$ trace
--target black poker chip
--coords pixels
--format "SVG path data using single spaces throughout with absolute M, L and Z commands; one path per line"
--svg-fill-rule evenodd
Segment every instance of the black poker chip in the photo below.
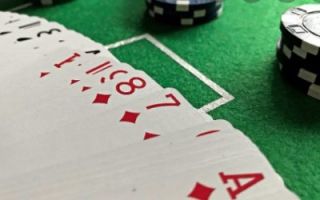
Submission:
M 316 78 L 314 81 L 306 80 L 300 72 L 301 69 L 299 67 L 292 65 L 289 61 L 284 59 L 279 56 L 282 52 L 277 51 L 277 55 L 279 67 L 282 77 L 295 88 L 301 92 L 306 95 L 314 98 L 318 100 L 320 100 L 320 89 L 319 78 Z
M 219 3 L 221 3 L 222 0 L 148 0 L 146 1 L 162 7 L 166 9 L 169 9 L 174 8 L 176 11 L 181 12 L 189 11 L 191 9 L 203 8 L 209 6 Z
M 316 57 L 313 57 L 309 54 L 305 54 L 307 55 L 306 58 L 303 58 L 296 53 L 297 51 L 301 51 L 296 49 L 298 48 L 289 44 L 282 38 L 279 45 L 278 50 L 280 52 L 279 56 L 283 59 L 290 61 L 290 63 L 291 63 L 296 66 L 302 67 L 313 73 L 318 74 L 320 74 L 320 69 L 319 62 Z
M 63 3 L 70 1 L 73 1 L 71 0 L 33 0 L 33 2 L 35 5 L 42 6 L 50 6 L 58 4 Z
M 193 17 L 188 17 L 172 16 L 160 15 L 149 10 L 148 12 L 149 16 L 158 21 L 169 24 L 183 26 L 189 26 L 202 24 L 208 22 L 217 18 L 221 15 L 223 11 L 223 6 L 216 11 L 212 13 L 206 14 L 205 16 L 197 17 L 191 16 Z
M 294 59 L 303 60 L 301 61 L 307 64 L 316 66 L 317 65 L 320 63 L 320 56 L 309 53 L 301 48 L 301 45 L 298 45 L 293 42 L 289 39 L 291 38 L 286 37 L 286 35 L 282 34 L 282 41 L 286 47 L 287 48 L 292 52 L 292 56 Z
M 284 37 L 291 41 L 305 51 L 316 56 L 320 55 L 320 25 L 319 21 L 320 15 L 320 4 L 308 4 L 292 8 L 291 8 L 282 15 L 281 20 L 280 28 Z
M 212 5 L 201 8 L 191 8 L 187 11 L 182 11 L 184 12 L 178 11 L 176 11 L 175 8 L 172 7 L 171 9 L 165 8 L 162 7 L 153 3 L 150 3 L 148 0 L 147 3 L 147 9 L 152 12 L 158 15 L 161 15 L 165 17 L 186 17 L 184 18 L 191 17 L 196 18 L 209 16 L 210 14 L 217 13 L 218 10 L 222 7 L 222 3 L 212 4 Z
M 297 77 L 306 81 L 310 83 L 319 84 L 320 86 L 320 76 L 317 74 L 300 65 L 299 65 L 286 57 L 281 50 L 277 50 L 277 58 L 279 62 L 280 63 L 284 66 L 283 67 L 282 71 L 289 76 L 293 77 Z
M 146 0 L 146 2 L 148 9 L 158 10 L 158 11 L 163 13 L 166 14 L 181 14 L 190 13 L 203 10 L 212 10 L 222 5 L 222 0 L 208 1 L 205 3 L 200 4 L 202 3 L 197 4 L 196 5 L 194 1 L 190 1 L 194 3 L 182 5 L 179 6 L 178 0 L 176 4 L 172 2 L 168 2 L 156 0 Z
M 279 62 L 279 66 L 281 73 L 282 77 L 293 86 L 304 94 L 308 96 L 312 97 L 315 99 L 320 100 L 320 85 L 313 83 L 311 83 L 307 81 L 296 76 L 292 76 L 290 71 L 289 73 L 288 70 L 289 66 L 286 65 Z
M 279 64 L 282 76 L 305 94 L 314 98 L 320 100 L 320 25 L 319 21 L 320 17 L 320 4 L 308 4 L 288 9 L 282 16 L 280 24 L 281 35 L 281 39 L 278 43 L 277 48 L 277 57 Z
M 147 8 L 147 13 L 153 18 L 158 21 L 163 22 L 168 24 L 172 24 L 182 26 L 188 26 L 200 24 L 205 23 L 217 18 L 222 14 L 223 10 L 223 5 L 222 0 L 146 0 Z

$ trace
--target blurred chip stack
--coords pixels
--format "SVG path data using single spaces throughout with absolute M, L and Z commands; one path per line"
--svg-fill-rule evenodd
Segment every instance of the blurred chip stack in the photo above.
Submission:
M 70 0 L 34 0 L 32 1 L 35 5 L 48 6 L 54 5 L 56 4 L 63 3 L 68 1 L 72 1 Z
M 147 11 L 150 16 L 156 20 L 159 21 L 171 24 L 183 26 L 188 26 L 200 24 L 211 21 L 211 20 L 215 19 L 221 15 L 223 11 L 223 0 L 146 0 L 147 7 Z
M 29 0 L 0 0 L 0 10 L 6 10 L 14 8 L 18 6 L 23 5 L 27 3 L 31 3 L 30 2 Z
M 319 53 L 320 45 L 320 4 L 308 4 L 289 9 L 282 15 L 280 27 L 282 34 L 281 38 L 277 46 L 277 56 L 279 63 L 280 69 L 284 77 L 292 83 L 296 87 L 309 96 L 320 100 L 320 82 L 319 78 L 320 72 L 320 51 Z

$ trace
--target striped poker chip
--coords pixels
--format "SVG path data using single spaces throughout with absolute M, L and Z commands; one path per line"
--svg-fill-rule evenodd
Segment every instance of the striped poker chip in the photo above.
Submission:
M 199 10 L 209 9 L 213 9 L 217 7 L 222 4 L 222 0 L 207 1 L 197 4 L 189 4 L 191 3 L 183 4 L 179 3 L 179 1 L 174 1 L 168 2 L 156 0 L 147 0 L 146 3 L 148 7 L 153 7 L 163 13 L 177 14 L 178 13 L 186 13 L 193 12 Z M 177 2 L 177 4 L 174 4 L 174 2 Z
M 191 10 L 191 9 L 202 8 L 216 4 L 217 2 L 221 2 L 221 0 L 146 0 L 150 3 L 152 3 L 156 5 L 161 6 L 166 9 L 173 9 L 174 11 L 181 12 L 187 12 Z
M 287 11 L 282 15 L 281 20 L 280 28 L 282 32 L 283 37 L 290 41 L 295 45 L 305 52 L 312 55 L 320 57 L 320 25 L 319 21 L 320 15 L 320 4 L 308 4 L 292 8 Z
M 190 10 L 187 12 L 176 12 L 172 10 L 164 9 L 163 7 L 153 4 L 151 4 L 147 3 L 147 9 L 157 15 L 160 15 L 166 17 L 170 17 L 190 18 L 199 18 L 209 16 L 212 14 L 216 14 L 222 6 L 222 3 L 213 5 L 209 7 L 199 8 Z
M 305 94 L 314 98 L 318 100 L 320 100 L 320 78 L 319 74 L 312 72 L 306 68 L 305 69 L 304 65 L 300 65 L 287 57 L 282 49 L 284 45 L 282 41 L 281 42 L 281 38 L 277 44 L 277 58 L 279 63 L 279 67 L 282 75 L 285 79 L 295 87 Z M 304 63 L 299 63 L 302 64 Z
M 317 74 L 307 69 L 303 66 L 298 65 L 285 57 L 283 53 L 279 50 L 277 52 L 277 58 L 279 61 L 284 67 L 284 73 L 288 74 L 290 76 L 297 77 L 306 81 L 310 83 L 319 84 L 320 86 L 320 76 Z
M 282 60 L 288 60 L 293 65 L 298 66 L 304 68 L 313 73 L 316 74 L 320 75 L 320 67 L 317 61 L 312 59 L 310 59 L 310 55 L 306 58 L 302 58 L 301 56 L 304 52 L 300 49 L 296 47 L 289 46 L 282 38 L 279 43 L 278 50 L 280 52 L 279 55 L 280 56 Z
M 317 66 L 320 61 L 320 56 L 317 56 L 307 52 L 303 50 L 300 46 L 295 44 L 287 37 L 285 37 L 282 33 L 282 41 L 285 45 L 286 51 L 287 49 L 288 56 L 292 57 L 293 59 L 300 60 L 305 63 L 311 65 Z
M 205 12 L 201 14 L 197 13 L 198 12 L 192 13 L 190 13 L 190 16 L 186 16 L 170 15 L 165 15 L 159 14 L 155 12 L 152 10 L 148 9 L 148 14 L 153 18 L 158 21 L 160 21 L 169 24 L 184 26 L 189 26 L 201 24 L 208 22 L 219 17 L 223 12 L 223 5 L 220 6 L 220 7 L 215 10 L 211 12 Z
M 45 6 L 49 6 L 54 5 L 59 3 L 63 3 L 68 1 L 72 1 L 70 0 L 33 0 L 33 3 L 37 5 Z
M 320 85 L 312 83 L 309 82 L 296 76 L 291 76 L 287 71 L 289 67 L 290 66 L 286 66 L 286 65 L 279 62 L 279 66 L 280 70 L 281 71 L 284 78 L 296 88 L 298 89 L 305 94 L 318 100 L 320 100 Z

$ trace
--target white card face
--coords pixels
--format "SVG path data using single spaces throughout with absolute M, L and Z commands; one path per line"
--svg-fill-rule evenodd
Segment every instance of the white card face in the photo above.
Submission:
M 230 130 L 234 132 L 236 132 L 236 131 L 230 122 L 223 120 L 219 119 L 221 120 L 211 120 L 208 122 L 201 124 L 197 126 L 191 127 L 187 129 L 181 130 L 178 132 L 183 132 L 187 134 L 188 135 L 192 135 L 196 134 L 197 137 L 199 137 L 212 134 L 219 133 L 220 131 L 224 131 L 225 132 Z
M 269 199 L 276 200 L 299 200 L 300 198 L 296 195 L 285 188 L 279 188 L 279 191 L 274 193 L 269 193 L 264 195 L 260 197 L 259 196 L 259 200 L 271 200 Z M 251 198 L 248 200 L 254 200 L 258 198 L 256 198 Z
M 4 87 L 1 94 L 4 98 L 0 99 L 2 112 L 1 119 L 3 122 L 0 126 L 3 131 L 2 135 L 1 146 L 7 146 L 19 140 L 36 135 L 43 134 L 53 129 L 91 117 L 93 118 L 97 114 L 105 113 L 110 110 L 143 97 L 154 93 L 163 89 L 158 84 L 143 72 L 133 70 L 129 65 L 113 63 L 115 65 L 107 65 L 108 68 L 103 72 L 103 76 L 95 76 L 85 79 L 86 73 L 81 74 L 71 68 L 74 66 L 78 67 L 78 64 L 68 65 L 64 74 L 50 74 L 43 78 L 47 80 L 39 80 L 42 78 L 35 78 L 38 73 L 30 74 L 24 73 L 27 77 L 24 81 L 20 75 L 17 86 L 12 93 L 12 90 L 5 90 L 6 84 L 1 85 Z M 91 67 L 80 71 L 92 71 L 92 69 L 99 69 L 94 65 L 87 65 Z M 14 121 L 19 121 L 19 126 L 11 126 Z M 10 79 L 7 86 L 12 85 L 13 80 Z M 106 77 L 103 83 L 101 83 L 101 77 Z M 124 70 L 127 73 L 123 74 Z M 133 85 L 128 85 L 133 82 Z
M 93 59 L 97 56 L 93 55 L 87 55 L 83 52 L 66 49 L 59 49 L 52 54 L 55 56 L 50 56 L 37 61 L 30 65 L 24 66 L 19 66 L 12 68 L 3 67 L 3 72 L 0 76 L 3 81 L 1 85 L 1 106 L 3 113 L 2 117 L 4 117 L 9 121 L 13 120 L 10 116 L 19 116 L 19 113 L 23 113 L 25 109 L 35 109 L 35 107 L 61 95 L 65 96 L 67 91 L 63 91 L 63 89 L 70 89 L 69 83 L 73 77 L 86 71 L 85 67 L 80 66 L 83 64 L 82 60 Z M 118 64 L 110 58 L 105 58 L 106 61 L 110 66 Z M 90 70 L 89 66 L 87 70 Z
M 54 166 L 40 171 L 35 171 L 33 174 L 25 176 L 21 179 L 15 179 L 11 178 L 4 184 L 11 189 L 16 188 L 15 194 L 23 194 L 27 191 L 33 194 L 38 193 L 35 191 L 44 191 L 47 186 L 56 194 L 60 194 L 65 197 L 67 193 L 87 194 L 98 189 L 105 185 L 107 190 L 111 192 L 117 188 L 130 185 L 135 180 L 140 183 L 160 177 L 158 176 L 169 178 L 173 175 L 196 168 L 203 167 L 208 162 L 218 162 L 230 158 L 236 157 L 245 152 L 257 152 L 257 150 L 248 139 L 243 136 L 240 132 L 236 134 L 232 132 L 220 132 L 213 134 L 199 135 L 199 132 L 190 134 L 186 134 L 184 130 L 178 133 L 170 135 L 170 137 L 159 137 L 139 145 L 132 145 L 115 151 L 103 153 L 87 159 L 70 162 L 66 164 Z M 91 185 L 86 188 L 81 188 L 89 182 Z M 4 191 L 6 187 L 0 187 L 0 191 Z M 235 146 L 240 148 L 231 148 Z M 208 154 L 213 156 L 208 157 Z M 1 195 L 5 194 L 0 192 Z
M 67 32 L 68 30 L 60 24 L 52 22 L 48 22 L 41 25 L 42 26 L 35 27 L 32 29 L 30 29 L 23 31 L 18 32 L 14 34 L 10 34 L 4 35 L 1 37 L 1 41 L 2 45 L 17 47 L 22 44 L 33 42 L 39 40 L 44 40 L 48 39 L 54 35 L 56 34 L 60 34 L 64 32 Z M 10 52 L 11 49 L 1 49 L 0 52 L 3 53 Z M 20 26 L 21 22 L 16 24 L 15 25 L 17 29 Z
M 69 30 L 62 25 L 37 17 L 31 17 L 26 15 L 0 11 L 0 45 L 6 48 L 0 49 L 0 63 L 3 63 L 0 75 L 0 139 L 0 193 L 1 199 L 19 200 L 24 199 L 55 200 L 59 199 L 78 200 L 132 199 L 147 200 L 153 199 L 236 200 L 294 200 L 300 199 L 286 188 L 280 176 L 276 173 L 258 148 L 240 131 L 224 120 L 214 120 L 207 114 L 197 110 L 175 89 L 164 89 L 145 73 L 117 60 L 104 46 L 77 32 Z
M 133 199 L 186 199 L 190 198 L 199 199 L 232 199 L 246 200 L 250 198 L 258 197 L 262 196 L 270 191 L 277 191 L 279 187 L 283 188 L 283 184 L 275 178 L 275 174 L 264 158 L 259 155 L 253 154 L 248 154 L 245 156 L 234 157 L 223 162 L 219 163 L 213 163 L 205 162 L 203 167 L 198 167 L 184 173 L 178 173 L 169 177 L 158 176 L 158 179 L 144 183 L 139 180 L 138 183 L 132 183 L 130 187 L 117 189 L 112 192 L 100 190 L 100 197 L 94 199 L 101 199 L 101 194 L 108 195 L 116 199 L 126 199 L 130 196 Z
M 3 36 L 4 38 L 6 37 L 5 42 L 2 44 L 7 46 L 6 49 L 1 51 L 2 55 L 8 55 L 0 59 L 9 65 L 16 65 L 34 62 L 36 57 L 44 56 L 56 49 L 66 46 L 84 51 L 92 52 L 97 54 L 97 50 L 99 50 L 101 56 L 113 57 L 114 60 L 116 60 L 110 52 L 106 50 L 103 46 L 80 34 L 70 30 L 66 30 L 64 27 L 59 24 L 55 23 L 49 23 L 42 26 L 34 28 L 30 30 L 24 31 L 18 34 L 14 34 L 7 36 Z
M 111 111 L 107 111 L 100 114 L 79 120 L 62 127 L 48 127 L 46 123 L 43 128 L 43 123 L 48 120 L 39 122 L 30 132 L 22 131 L 26 135 L 34 135 L 36 136 L 11 146 L 4 147 L 0 152 L 0 157 L 7 165 L 0 166 L 3 176 L 8 176 L 31 170 L 74 159 L 92 155 L 100 152 L 107 151 L 131 144 L 144 141 L 181 129 L 191 126 L 203 123 L 204 119 L 197 111 L 193 110 L 190 104 L 176 91 L 172 89 L 167 89 L 140 100 Z M 18 137 L 16 131 L 10 131 L 10 126 L 5 132 L 7 138 L 14 140 Z M 37 130 L 46 130 L 44 133 Z M 28 124 L 22 126 L 28 127 Z
M 2 71 L 0 75 L 1 80 L 8 79 L 12 79 L 12 76 L 20 81 L 20 82 L 28 80 L 33 79 L 40 76 L 45 76 L 45 73 L 57 73 L 64 70 L 76 68 L 81 72 L 81 68 L 90 67 L 83 65 L 91 60 L 95 61 L 100 62 L 101 58 L 97 59 L 98 56 L 101 56 L 108 64 L 113 65 L 118 62 L 113 57 L 108 55 L 111 53 L 104 49 L 99 48 L 93 49 L 90 51 L 80 50 L 76 50 L 69 48 L 65 47 L 61 47 L 53 50 L 54 51 L 47 52 L 42 56 L 36 56 L 32 59 L 27 61 L 21 60 L 17 63 L 8 63 L 1 67 Z M 25 73 L 21 73 L 22 70 Z M 94 66 L 94 63 L 91 64 Z
M 37 45 L 33 45 L 37 42 L 42 41 L 50 42 L 50 38 L 54 35 L 59 35 L 67 31 L 64 27 L 59 24 L 55 23 L 47 23 L 42 26 L 31 29 L 25 31 L 21 31 L 16 34 L 3 35 L 1 38 L 1 45 L 7 47 L 0 50 L 2 56 L 0 59 L 1 62 L 6 63 L 6 65 L 11 66 L 22 65 L 27 64 L 32 62 L 34 58 L 38 57 L 48 52 L 49 51 L 37 51 L 38 47 Z M 25 45 L 31 45 L 33 49 L 28 49 L 23 47 Z M 48 42 L 46 48 L 51 48 L 52 44 L 51 46 Z
M 71 30 L 58 29 L 61 31 L 56 33 L 55 31 L 51 34 L 43 35 L 43 39 L 37 39 L 29 41 L 17 43 L 16 46 L 15 52 L 23 51 L 24 52 L 28 52 L 29 56 L 33 56 L 34 54 L 39 55 L 43 55 L 48 52 L 52 51 L 57 48 L 60 48 L 65 46 L 69 47 L 73 49 L 79 49 L 83 51 L 88 51 L 97 49 L 106 51 L 103 53 L 109 53 L 103 56 L 114 56 L 104 48 L 103 45 L 99 44 L 84 36 Z M 50 28 L 44 28 L 40 30 L 55 30 L 56 29 Z
M 5 22 L 9 20 L 14 18 L 15 16 L 16 18 L 16 14 L 8 12 L 0 11 L 0 28 L 2 28 L 4 26 Z
M 42 26 L 45 24 L 50 23 L 44 19 L 41 19 L 37 17 L 32 17 L 22 16 L 18 19 L 20 20 L 13 20 L 12 23 L 2 26 L 2 28 L 0 30 L 0 41 L 1 41 L 7 38 L 11 35 L 11 36 L 18 33 L 22 33 L 23 35 L 23 31 L 30 30 L 34 28 Z M 4 24 L 7 23 L 9 22 L 4 22 Z
M 15 13 L 7 12 L 0 12 L 0 27 L 3 28 L 7 26 L 8 25 L 14 24 L 15 23 L 19 23 L 24 20 L 30 18 L 29 16 L 19 14 Z

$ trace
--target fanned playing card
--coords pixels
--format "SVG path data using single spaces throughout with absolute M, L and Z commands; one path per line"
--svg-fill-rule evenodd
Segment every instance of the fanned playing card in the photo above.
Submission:
M 136 69 L 128 63 L 122 63 L 107 49 L 102 45 L 81 34 L 69 29 L 58 23 L 35 17 L 8 12 L 0 12 L 0 61 L 1 65 L 0 82 L 0 195 L 1 199 L 19 200 L 23 199 L 42 200 L 55 200 L 59 199 L 78 200 L 82 199 L 101 200 L 109 199 L 170 200 L 182 199 L 205 200 L 213 199 L 220 200 L 295 200 L 299 198 L 289 191 L 280 177 L 260 151 L 245 134 L 235 128 L 227 120 L 213 120 L 211 116 L 194 108 L 175 88 L 164 88 L 144 72 Z

